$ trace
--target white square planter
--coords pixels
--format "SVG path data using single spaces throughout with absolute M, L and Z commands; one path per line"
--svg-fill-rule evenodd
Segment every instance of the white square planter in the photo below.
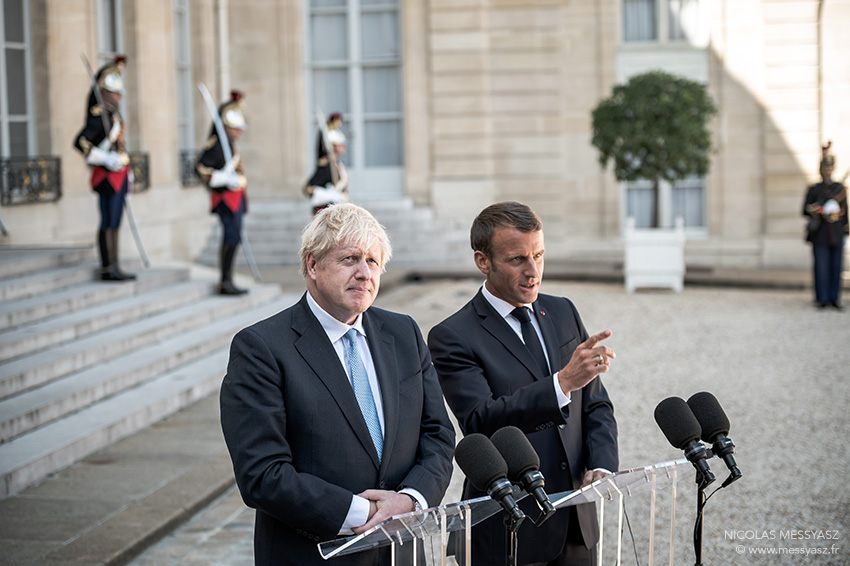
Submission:
M 631 293 L 638 288 L 670 288 L 677 292 L 682 291 L 685 268 L 684 259 L 684 220 L 677 216 L 674 228 L 635 228 L 634 217 L 628 217 L 625 236 L 625 281 L 627 293 Z

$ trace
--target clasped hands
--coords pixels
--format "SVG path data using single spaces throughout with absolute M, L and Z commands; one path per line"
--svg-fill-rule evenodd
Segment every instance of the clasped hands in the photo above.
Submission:
M 410 512 L 414 510 L 414 505 L 411 497 L 403 493 L 393 491 L 372 489 L 368 489 L 357 495 L 370 501 L 370 508 L 368 520 L 364 525 L 351 529 L 356 534 L 360 534 L 381 523 L 387 519 L 393 516 Z

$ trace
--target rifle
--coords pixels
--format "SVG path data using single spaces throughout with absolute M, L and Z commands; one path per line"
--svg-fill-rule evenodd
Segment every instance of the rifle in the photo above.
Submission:
M 129 185 L 128 190 L 125 194 L 124 198 L 128 221 L 138 251 L 145 268 L 150 267 L 150 262 L 144 248 L 136 222 L 130 198 Z M 104 132 L 108 141 L 110 129 L 106 113 L 106 108 L 104 104 L 101 92 L 91 66 L 85 54 L 80 55 L 86 67 L 90 79 L 92 83 L 93 92 L 97 102 L 102 110 L 101 117 L 103 122 Z M 128 174 L 128 184 L 131 182 Z
M 197 86 L 201 94 L 212 117 L 215 129 L 221 145 L 225 161 L 227 167 L 233 165 L 233 157 L 232 152 L 226 132 L 217 108 L 209 92 L 203 82 L 199 82 Z M 242 243 L 242 248 L 246 259 L 255 281 L 259 283 L 262 279 L 254 258 L 247 236 L 245 227 L 243 226 L 241 235 Z

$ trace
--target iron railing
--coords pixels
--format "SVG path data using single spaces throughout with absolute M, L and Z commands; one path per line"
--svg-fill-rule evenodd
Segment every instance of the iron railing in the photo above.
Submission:
M 201 150 L 197 149 L 185 149 L 180 151 L 179 155 L 181 176 L 181 183 L 183 187 L 197 186 L 203 184 L 195 168 L 196 163 Z
M 37 156 L 35 157 L 11 157 L 0 160 L 0 202 L 3 206 L 56 201 L 62 197 L 61 176 L 61 158 L 54 156 Z
M 129 152 L 130 164 L 133 174 L 134 181 L 132 190 L 136 193 L 143 192 L 149 189 L 150 185 L 150 157 L 148 153 L 138 152 Z

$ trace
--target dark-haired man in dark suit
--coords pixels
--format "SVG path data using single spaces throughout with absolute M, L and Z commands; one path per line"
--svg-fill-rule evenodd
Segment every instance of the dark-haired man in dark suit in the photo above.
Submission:
M 618 468 L 617 431 L 611 402 L 598 374 L 608 371 L 615 352 L 600 343 L 611 335 L 609 329 L 589 337 L 574 304 L 568 299 L 538 293 L 543 271 L 544 240 L 540 219 L 528 206 L 514 202 L 502 202 L 486 207 L 472 223 L 471 240 L 476 265 L 486 277 L 483 287 L 469 303 L 430 331 L 428 341 L 443 392 L 464 434 L 481 433 L 488 436 L 504 426 L 512 425 L 524 431 L 540 457 L 540 467 L 549 493 L 573 490 L 596 480 Z M 586 504 L 559 510 L 539 527 L 525 520 L 518 533 L 518 565 L 595 565 L 595 549 L 599 536 L 594 504 Z M 499 514 L 473 528 L 472 560 L 475 566 L 501 566 L 505 560 L 505 527 Z M 464 499 L 483 495 L 467 482 L 464 488 Z M 526 514 L 536 516 L 533 500 Z

